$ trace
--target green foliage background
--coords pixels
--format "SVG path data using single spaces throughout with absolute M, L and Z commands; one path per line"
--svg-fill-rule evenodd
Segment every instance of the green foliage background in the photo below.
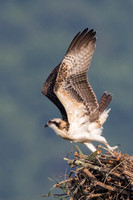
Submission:
M 97 32 L 97 46 L 89 72 L 89 79 L 99 99 L 105 90 L 112 93 L 114 98 L 110 106 L 112 108 L 109 118 L 104 127 L 103 134 L 112 146 L 120 143 L 120 150 L 124 153 L 133 154 L 133 65 L 132 59 L 133 49 L 133 0 L 120 0 L 116 1 L 104 0 L 71 0 L 64 1 L 62 0 L 37 0 L 11 0 L 1 1 L 0 2 L 0 99 L 0 200 L 18 200 L 40 199 L 39 194 L 47 193 L 52 184 L 46 177 L 52 178 L 64 172 L 66 165 L 62 158 L 67 154 L 74 145 L 57 137 L 53 131 L 49 129 L 44 129 L 44 125 L 49 119 L 60 116 L 56 107 L 47 99 L 41 93 L 41 88 L 43 83 L 50 72 L 62 59 L 69 44 L 77 32 L 87 27 L 94 28 Z M 88 150 L 81 145 L 84 152 L 88 154 Z

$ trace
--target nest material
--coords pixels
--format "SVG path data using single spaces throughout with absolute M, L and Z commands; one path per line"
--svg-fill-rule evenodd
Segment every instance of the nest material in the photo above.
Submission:
M 126 154 L 121 155 L 121 153 L 114 152 L 112 156 L 108 151 L 104 154 L 101 154 L 101 150 L 98 149 L 96 152 L 88 156 L 84 155 L 80 152 L 76 151 L 73 159 L 65 158 L 69 165 L 71 169 L 69 176 L 64 180 L 55 184 L 53 188 L 59 188 L 63 190 L 63 194 L 54 194 L 53 196 L 63 199 L 69 197 L 70 200 L 87 200 L 91 199 L 96 200 L 128 200 L 133 199 L 133 157 Z M 45 196 L 51 196 L 50 192 L 49 195 L 42 195 Z

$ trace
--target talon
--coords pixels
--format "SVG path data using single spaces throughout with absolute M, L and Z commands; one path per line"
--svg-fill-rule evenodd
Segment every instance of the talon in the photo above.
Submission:
M 109 147 L 109 150 L 112 151 L 117 149 L 118 147 L 119 146 L 115 146 L 113 147 Z

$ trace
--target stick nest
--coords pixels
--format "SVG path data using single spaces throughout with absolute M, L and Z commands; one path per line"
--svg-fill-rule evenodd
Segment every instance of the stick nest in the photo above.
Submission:
M 64 158 L 68 163 L 70 167 L 70 174 L 64 178 L 64 180 L 55 184 L 52 189 L 55 188 L 59 188 L 63 190 L 63 194 L 52 194 L 49 191 L 48 195 L 41 195 L 44 197 L 53 196 L 57 198 L 63 199 L 78 200 L 91 200 L 89 199 L 98 200 L 128 200 L 133 199 L 133 156 L 128 155 L 115 152 L 111 153 L 107 150 L 104 155 L 99 148 L 94 154 L 87 155 L 83 155 L 78 147 L 74 154 L 72 159 L 68 158 Z

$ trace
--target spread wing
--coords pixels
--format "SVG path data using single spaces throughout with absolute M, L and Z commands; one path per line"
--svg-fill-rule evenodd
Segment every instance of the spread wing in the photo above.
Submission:
M 56 79 L 60 65 L 56 66 L 58 67 L 55 67 L 49 76 L 46 81 L 43 85 L 42 89 L 42 93 L 52 101 L 59 109 L 61 113 L 63 120 L 67 121 L 67 115 L 64 107 L 60 101 L 57 97 L 55 93 L 54 92 L 54 87 Z
M 92 30 L 85 29 L 83 32 L 77 34 L 72 41 L 70 45 L 62 62 L 56 67 L 54 69 L 49 76 L 46 81 L 43 85 L 42 89 L 42 93 L 50 99 L 59 109 L 62 115 L 62 118 L 69 123 L 74 112 L 80 111 L 84 109 L 89 116 L 90 121 L 94 121 L 98 119 L 99 115 L 104 111 L 112 99 L 111 95 L 105 92 L 101 98 L 98 103 L 94 92 L 88 81 L 87 74 L 88 68 L 89 68 L 93 53 L 95 49 L 95 40 L 96 42 L 95 34 L 97 33 Z
M 96 42 L 95 34 L 97 33 L 92 30 L 91 29 L 88 33 L 88 29 L 86 29 L 82 32 L 77 34 L 71 43 L 61 64 L 58 73 L 54 90 L 56 94 L 64 106 L 67 112 L 69 119 L 69 117 L 71 110 L 74 110 L 74 106 L 76 105 L 76 109 L 78 109 L 78 107 L 85 107 L 90 117 L 91 122 L 95 120 L 99 117 L 99 113 L 98 109 L 99 105 L 97 102 L 97 100 L 93 90 L 88 81 L 87 74 L 88 68 L 89 68 L 93 53 L 95 49 L 95 40 Z M 70 100 L 68 106 L 68 99 Z

